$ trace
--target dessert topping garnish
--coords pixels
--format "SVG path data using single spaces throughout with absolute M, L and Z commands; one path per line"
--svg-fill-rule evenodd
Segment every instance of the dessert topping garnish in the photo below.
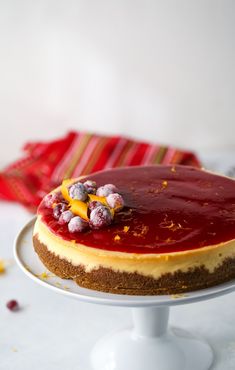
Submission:
M 120 194 L 116 193 L 112 193 L 107 196 L 106 201 L 109 207 L 112 209 L 116 210 L 116 211 L 123 208 L 124 206 L 124 202 L 123 198 Z
M 97 189 L 96 182 L 91 180 L 88 180 L 83 184 L 88 194 L 96 194 Z
M 59 224 L 63 225 L 69 223 L 72 218 L 74 217 L 73 213 L 69 210 L 65 210 L 67 211 L 62 212 L 60 216 L 58 221 L 59 223 Z
M 102 203 L 100 201 L 92 200 L 94 201 L 89 202 L 88 206 L 90 211 L 94 210 L 96 207 L 101 206 L 102 206 Z
M 101 206 L 96 207 L 91 211 L 90 216 L 90 227 L 94 229 L 98 229 L 102 227 L 110 225 L 112 221 L 113 217 L 111 212 L 109 208 L 103 205 L 99 205 Z
M 53 208 L 53 214 L 55 218 L 59 220 L 60 218 L 62 213 L 67 210 L 67 205 L 64 203 L 60 203 L 56 204 Z
M 81 182 L 78 182 L 74 184 L 69 188 L 69 194 L 70 198 L 74 199 L 75 200 L 86 201 L 88 195 L 87 191 L 85 187 Z
M 70 220 L 68 224 L 68 228 L 71 233 L 77 232 L 81 232 L 87 229 L 88 227 L 88 222 L 80 217 L 79 216 L 75 216 Z
M 61 187 L 61 194 L 57 192 L 49 194 L 44 198 L 44 203 L 47 208 L 52 208 L 54 217 L 60 225 L 68 225 L 68 229 L 71 233 L 84 231 L 89 227 L 92 229 L 98 229 L 110 225 L 114 218 L 115 212 L 119 212 L 124 206 L 124 202 L 123 197 L 119 194 L 116 186 L 112 184 L 106 184 L 97 188 L 96 181 L 88 180 L 83 183 L 78 181 L 74 183 L 71 179 L 63 180 Z M 123 231 L 127 232 L 129 228 Z
M 130 227 L 131 226 L 124 226 L 123 229 L 124 232 L 127 233 L 129 231 Z
M 111 184 L 105 184 L 105 185 L 98 188 L 96 194 L 97 195 L 102 197 L 106 197 L 111 194 L 119 192 L 118 191 L 118 190 L 115 185 Z
M 44 203 L 46 207 L 46 208 L 50 208 L 57 204 L 57 203 L 61 201 L 61 199 L 58 193 L 51 193 L 47 195 L 46 195 L 44 199 Z

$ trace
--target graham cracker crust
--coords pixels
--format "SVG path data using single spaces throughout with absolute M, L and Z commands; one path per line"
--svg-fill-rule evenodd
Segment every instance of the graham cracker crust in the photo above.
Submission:
M 102 267 L 87 273 L 82 265 L 75 266 L 64 259 L 60 258 L 48 250 L 47 247 L 38 240 L 37 236 L 33 236 L 33 240 L 34 248 L 43 264 L 53 273 L 58 276 L 65 279 L 73 279 L 79 286 L 95 290 L 117 294 L 140 295 L 156 295 L 175 294 L 198 290 L 220 284 L 235 278 L 235 258 L 228 258 L 211 273 L 203 266 L 197 267 L 187 272 L 178 271 L 174 273 L 167 273 L 156 279 L 150 276 L 144 276 L 137 273 L 118 272 L 111 269 Z

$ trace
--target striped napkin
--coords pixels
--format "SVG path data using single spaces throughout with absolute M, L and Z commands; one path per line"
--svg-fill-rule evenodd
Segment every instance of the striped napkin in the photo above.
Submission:
M 77 177 L 81 175 L 86 174 L 105 169 L 122 166 L 144 165 L 161 163 L 166 164 L 170 163 L 174 164 L 178 163 L 187 165 L 200 166 L 199 160 L 193 153 L 183 151 L 169 147 L 133 140 L 129 138 L 117 136 L 104 136 L 83 132 L 69 132 L 66 136 L 54 141 L 46 142 L 31 142 L 26 144 L 23 149 L 25 153 L 23 157 L 7 167 L 0 174 L 0 199 L 18 202 L 27 207 L 30 211 L 35 212 L 36 208 L 45 194 L 61 183 L 63 178 Z

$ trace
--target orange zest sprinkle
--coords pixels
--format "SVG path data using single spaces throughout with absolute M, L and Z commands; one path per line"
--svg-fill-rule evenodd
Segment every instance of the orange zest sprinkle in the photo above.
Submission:
M 123 230 L 126 234 L 130 228 L 130 226 L 124 226 L 123 229 Z
M 3 260 L 0 260 L 0 273 L 4 273 L 5 271 L 5 265 Z
M 141 233 L 143 235 L 144 235 L 148 232 L 149 228 L 148 226 L 144 225 L 143 226 Z
M 167 220 L 167 217 L 165 217 L 164 221 L 159 224 L 159 225 L 161 228 L 165 228 L 170 230 L 174 232 L 174 231 L 181 230 L 190 230 L 192 229 L 188 227 L 184 227 L 179 223 L 175 223 L 171 220 Z M 184 222 L 186 222 L 185 219 Z
M 165 240 L 164 241 L 165 243 L 169 243 L 176 242 L 176 240 L 175 240 L 170 237 Z
M 114 237 L 115 242 L 116 241 L 119 241 L 121 238 L 118 234 Z
M 35 274 L 35 276 L 41 279 L 47 280 L 46 279 L 56 276 L 52 274 L 50 274 L 45 271 L 45 272 L 40 273 L 42 274 Z
M 46 272 L 41 273 L 38 277 L 42 278 L 40 279 L 45 279 L 45 280 L 49 278 L 49 274 Z
M 172 299 L 176 299 L 185 297 L 188 295 L 181 293 L 177 294 L 172 294 L 171 297 Z

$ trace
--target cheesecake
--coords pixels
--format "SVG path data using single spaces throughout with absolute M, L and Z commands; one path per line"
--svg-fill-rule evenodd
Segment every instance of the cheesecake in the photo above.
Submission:
M 106 170 L 76 179 L 68 179 L 44 198 L 39 207 L 33 233 L 33 246 L 43 264 L 52 272 L 63 279 L 72 279 L 81 287 L 118 294 L 141 295 L 158 295 L 183 293 L 217 285 L 235 278 L 235 183 L 233 179 L 189 166 L 175 165 L 156 165 L 127 167 Z

